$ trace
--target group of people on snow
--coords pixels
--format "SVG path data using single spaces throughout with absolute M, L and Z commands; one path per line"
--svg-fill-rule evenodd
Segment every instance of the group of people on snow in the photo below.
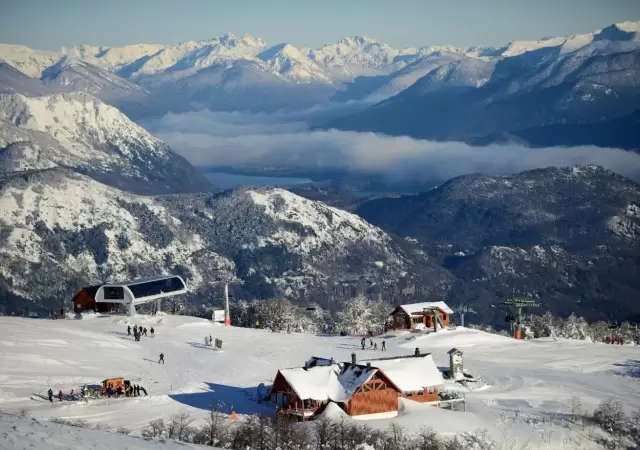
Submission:
M 211 335 L 207 336 L 209 337 L 205 336 L 205 345 L 207 346 L 211 346 L 213 341 L 213 339 Z
M 146 397 L 148 394 L 145 388 L 138 385 L 131 385 L 124 388 L 121 384 L 115 390 L 111 384 L 105 391 L 103 395 L 107 395 L 108 399 L 113 396 L 118 397 L 124 396 L 127 397 L 134 397 L 141 396 L 141 390 Z
M 378 347 L 377 342 L 374 342 L 371 337 L 370 339 L 369 337 L 369 349 L 371 349 L 377 351 Z M 362 350 L 365 350 L 367 341 L 366 337 L 362 337 L 361 342 L 360 342 Z M 381 351 L 386 351 L 386 341 L 383 340 L 381 343 Z
M 51 403 L 53 403 L 53 396 L 54 394 L 52 389 L 50 388 L 49 387 L 48 394 L 48 398 Z M 64 395 L 62 390 L 59 390 L 57 396 L 60 402 L 62 402 L 64 398 Z M 72 392 L 73 394 L 73 389 Z
M 137 325 L 134 325 L 133 330 L 133 334 L 136 341 L 140 341 L 140 337 L 144 335 L 144 336 L 148 336 L 152 337 L 152 339 L 155 335 L 155 332 L 153 327 L 151 327 L 149 331 L 149 335 L 147 333 L 147 328 L 142 326 L 138 327 Z M 132 329 L 130 325 L 129 325 L 127 329 L 129 337 L 132 333 Z
M 74 389 L 71 389 L 70 393 L 69 394 L 70 400 L 77 400 L 79 396 L 80 397 L 84 397 L 84 391 L 82 390 L 81 394 L 77 394 Z M 65 399 L 65 395 L 62 390 L 59 390 L 58 394 L 56 396 L 61 403 Z M 50 387 L 47 393 L 49 401 L 53 403 L 54 392 Z

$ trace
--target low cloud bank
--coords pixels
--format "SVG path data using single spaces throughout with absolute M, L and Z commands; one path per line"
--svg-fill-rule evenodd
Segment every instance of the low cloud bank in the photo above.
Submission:
M 328 108 L 318 108 L 295 113 L 256 114 L 202 111 L 179 114 L 168 114 L 160 119 L 141 124 L 196 166 L 276 164 L 308 169 L 345 169 L 358 174 L 384 175 L 391 181 L 426 181 L 430 179 L 447 179 L 464 174 L 479 172 L 504 174 L 551 166 L 565 166 L 579 164 L 596 164 L 635 180 L 640 180 L 640 155 L 629 151 L 588 146 L 573 147 L 529 148 L 515 144 L 475 147 L 459 142 L 437 142 L 367 133 L 331 130 L 325 131 L 312 131 L 310 125 L 315 120 L 344 112 Z

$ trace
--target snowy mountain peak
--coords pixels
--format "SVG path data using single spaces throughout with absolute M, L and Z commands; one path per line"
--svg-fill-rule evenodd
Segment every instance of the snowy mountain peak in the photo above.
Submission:
M 365 36 L 354 36 L 352 37 L 346 37 L 338 41 L 338 44 L 341 44 L 349 46 L 356 47 L 372 44 L 385 45 L 378 42 L 378 41 L 372 38 Z
M 70 142 L 81 141 L 90 142 L 94 145 L 117 144 L 122 151 L 135 147 L 147 148 L 151 151 L 161 145 L 160 141 L 152 136 L 141 127 L 133 123 L 117 109 L 104 103 L 91 95 L 84 93 L 78 92 L 74 93 L 37 97 L 27 97 L 18 94 L 10 95 L 0 95 L 0 119 L 8 121 L 19 127 L 49 133 L 56 139 Z
M 629 21 L 611 25 L 602 29 L 594 33 L 594 40 L 623 41 L 635 41 L 640 40 L 640 21 L 633 22 Z
M 264 208 L 264 213 L 274 219 L 281 225 L 273 235 L 265 237 L 261 245 L 285 243 L 295 251 L 308 252 L 328 246 L 335 246 L 347 242 L 368 241 L 383 245 L 389 242 L 389 238 L 382 230 L 369 224 L 357 216 L 342 210 L 328 206 L 323 203 L 306 199 L 283 189 L 282 188 L 247 190 L 246 193 L 254 204 Z M 295 224 L 296 228 L 306 229 L 306 232 L 293 231 L 285 224 Z
M 28 97 L 18 94 L 0 95 L 0 149 L 18 142 L 31 142 L 27 147 L 14 149 L 11 156 L 18 159 L 36 155 L 39 163 L 30 163 L 25 166 L 41 168 L 55 166 L 71 167 L 80 172 L 89 174 L 105 183 L 142 193 L 153 193 L 206 191 L 212 188 L 202 175 L 182 158 L 172 153 L 166 145 L 129 119 L 117 109 L 86 93 L 76 92 L 36 97 Z M 24 166 L 20 161 L 1 161 L 4 170 Z

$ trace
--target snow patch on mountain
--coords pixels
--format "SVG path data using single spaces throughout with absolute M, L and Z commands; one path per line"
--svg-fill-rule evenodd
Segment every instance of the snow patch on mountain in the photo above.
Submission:
M 6 147 L 18 142 L 30 142 L 30 147 L 39 157 L 30 159 L 29 166 L 38 161 L 37 168 L 41 169 L 57 165 L 71 167 L 84 173 L 90 173 L 109 184 L 128 188 L 135 192 L 156 193 L 194 191 L 206 191 L 213 188 L 202 174 L 192 167 L 182 158 L 172 152 L 165 144 L 131 121 L 118 110 L 85 93 L 72 93 L 38 97 L 28 97 L 17 94 L 0 95 L 0 145 Z M 11 152 L 3 152 L 3 171 L 20 166 L 16 148 Z
M 194 253 L 205 248 L 202 240 L 198 235 L 186 230 L 178 219 L 170 215 L 165 207 L 150 198 L 137 196 L 104 185 L 84 176 L 62 168 L 7 177 L 0 186 L 0 204 L 3 211 L 0 226 L 5 232 L 5 242 L 0 252 L 0 276 L 13 280 L 12 291 L 26 298 L 33 298 L 38 292 L 45 293 L 52 288 L 46 284 L 51 282 L 45 272 L 38 272 L 43 264 L 54 263 L 57 273 L 64 273 L 71 279 L 79 277 L 88 281 L 107 279 L 115 280 L 130 277 L 135 267 L 155 267 L 158 272 L 166 272 L 171 269 L 162 265 L 169 258 L 174 263 L 191 267 L 191 286 L 195 288 L 203 281 L 191 258 Z M 17 266 L 22 268 L 20 274 L 15 272 Z
M 27 97 L 20 95 L 0 95 L 0 119 L 9 121 L 18 127 L 50 133 L 56 139 L 70 143 L 83 142 L 95 145 L 109 143 L 118 147 L 125 155 L 130 156 L 132 148 L 141 146 L 149 149 L 150 152 L 157 152 L 161 142 L 124 116 L 121 112 L 89 95 L 75 93 L 38 97 Z
M 311 60 L 300 50 L 289 44 L 280 44 L 269 49 L 259 54 L 258 57 L 269 64 L 276 72 L 285 76 L 297 82 L 302 82 L 319 81 L 331 84 L 332 82 L 330 75 L 317 63 Z
M 20 45 L 0 44 L 0 61 L 4 61 L 23 73 L 31 77 L 39 78 L 44 70 L 57 62 L 60 58 L 60 53 L 49 51 L 35 50 L 25 46 Z
M 308 253 L 323 248 L 332 248 L 339 253 L 343 253 L 345 243 L 363 242 L 383 246 L 389 244 L 390 239 L 382 230 L 367 223 L 355 215 L 339 209 L 327 206 L 322 203 L 305 199 L 283 189 L 273 189 L 268 191 L 248 191 L 250 197 L 255 204 L 264 207 L 265 214 L 271 217 L 280 224 L 296 224 L 296 228 L 292 229 L 280 226 L 276 232 L 269 236 L 265 236 L 261 239 L 260 246 L 264 246 L 268 244 L 284 244 L 297 253 Z M 300 234 L 299 227 L 306 230 Z

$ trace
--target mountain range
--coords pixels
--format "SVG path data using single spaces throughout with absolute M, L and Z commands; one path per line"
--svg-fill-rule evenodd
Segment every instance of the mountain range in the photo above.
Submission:
M 355 36 L 316 49 L 299 48 L 287 43 L 270 45 L 260 38 L 246 34 L 239 37 L 229 34 L 208 40 L 184 42 L 176 45 L 140 44 L 122 47 L 108 47 L 83 45 L 54 51 L 41 51 L 22 46 L 0 44 L 0 92 L 28 95 L 47 95 L 77 91 L 86 92 L 119 109 L 135 120 L 203 108 L 224 111 L 273 111 L 285 109 L 302 109 L 344 101 L 359 101 L 372 105 L 364 111 L 313 125 L 318 127 L 377 132 L 440 140 L 465 140 L 472 143 L 504 140 L 504 133 L 525 134 L 519 131 L 555 125 L 549 130 L 561 140 L 572 133 L 557 129 L 564 124 L 603 123 L 634 113 L 638 107 L 637 78 L 640 22 L 623 22 L 589 33 L 531 41 L 516 41 L 498 48 L 482 46 L 471 47 L 437 46 L 397 49 L 367 37 Z
M 453 304 L 473 303 L 483 320 L 502 320 L 492 304 L 515 294 L 539 299 L 542 307 L 564 315 L 575 310 L 591 319 L 638 319 L 640 248 L 640 185 L 597 166 L 551 167 L 508 176 L 476 174 L 456 178 L 418 195 L 389 195 L 384 198 L 356 198 L 338 190 L 299 187 L 291 190 L 247 187 L 221 191 L 167 145 L 131 120 L 204 107 L 224 110 L 302 108 L 332 102 L 358 100 L 377 102 L 362 112 L 322 125 L 435 139 L 463 139 L 477 145 L 515 140 L 535 145 L 612 144 L 635 149 L 638 93 L 638 22 L 615 25 L 583 35 L 509 44 L 501 48 L 428 47 L 398 50 L 365 37 L 350 38 L 316 49 L 300 49 L 287 44 L 270 46 L 257 37 L 232 35 L 174 46 L 138 45 L 120 48 L 80 46 L 51 53 L 17 46 L 0 45 L 0 261 L 0 302 L 3 312 L 56 309 L 82 286 L 169 272 L 186 277 L 191 291 L 184 301 L 193 305 L 211 302 L 222 271 L 236 279 L 233 289 L 239 298 L 289 297 L 303 304 L 316 303 L 333 310 L 359 292 L 397 303 L 441 298 Z
M 331 121 L 327 126 L 347 130 L 368 131 L 433 140 L 464 140 L 473 143 L 503 142 L 505 134 L 517 137 L 526 144 L 529 138 L 534 145 L 572 145 L 596 143 L 605 146 L 622 145 L 626 148 L 639 149 L 632 138 L 617 139 L 616 133 L 624 124 L 624 135 L 629 136 L 632 131 L 622 118 L 635 114 L 640 108 L 640 22 L 629 22 L 611 26 L 593 33 L 542 41 L 528 45 L 513 44 L 500 51 L 498 56 L 480 58 L 456 54 L 438 54 L 443 63 L 435 68 L 427 66 L 428 73 L 400 92 L 361 112 Z M 595 124 L 600 130 L 599 137 L 575 132 L 575 125 Z M 388 87 L 393 77 L 381 84 Z

